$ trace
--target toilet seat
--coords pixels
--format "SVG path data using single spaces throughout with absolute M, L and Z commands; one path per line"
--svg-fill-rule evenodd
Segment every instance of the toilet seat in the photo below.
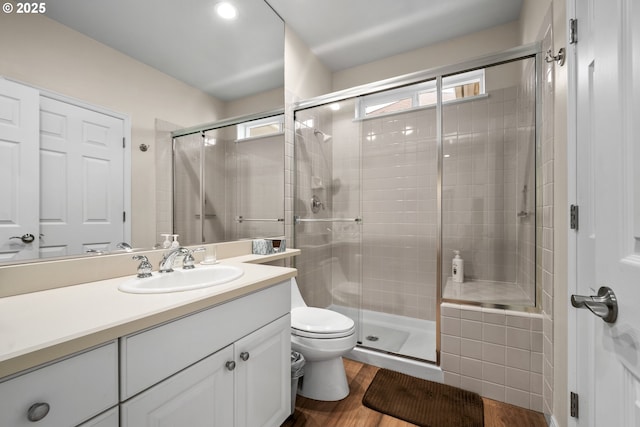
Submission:
M 313 307 L 298 307 L 291 310 L 291 331 L 293 335 L 304 337 L 321 339 L 338 338 L 349 336 L 355 332 L 355 324 L 353 320 L 346 316 L 331 310 Z

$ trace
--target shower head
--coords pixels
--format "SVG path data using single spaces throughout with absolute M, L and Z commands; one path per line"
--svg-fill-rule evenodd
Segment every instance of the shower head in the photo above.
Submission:
M 321 135 L 322 137 L 322 142 L 328 142 L 332 137 L 332 136 L 321 131 L 315 128 L 313 132 L 315 136 Z

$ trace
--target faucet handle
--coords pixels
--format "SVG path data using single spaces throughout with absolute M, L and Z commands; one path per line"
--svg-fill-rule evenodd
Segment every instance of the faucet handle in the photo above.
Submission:
M 138 267 L 137 272 L 137 278 L 146 278 L 152 276 L 152 266 L 147 257 L 143 255 L 134 255 L 132 258 L 135 260 L 139 260 L 141 261 Z
M 191 269 L 195 268 L 194 264 L 195 260 L 193 256 L 194 251 L 195 252 L 201 252 L 205 251 L 205 247 L 198 247 L 200 248 L 191 249 L 187 249 L 187 252 L 183 260 L 183 269 Z

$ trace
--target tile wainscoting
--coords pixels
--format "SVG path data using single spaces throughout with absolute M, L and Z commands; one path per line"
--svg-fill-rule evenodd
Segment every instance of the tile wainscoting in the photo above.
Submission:
M 476 392 L 482 396 L 499 401 L 542 412 L 543 407 L 543 318 L 541 314 L 446 303 L 441 303 L 441 367 L 444 372 L 444 380 L 446 384 Z

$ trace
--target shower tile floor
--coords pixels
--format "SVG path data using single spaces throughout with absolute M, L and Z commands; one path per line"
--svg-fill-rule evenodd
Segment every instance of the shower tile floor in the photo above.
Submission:
M 443 294 L 444 299 L 484 303 L 490 303 L 517 306 L 535 306 L 535 304 L 527 294 L 517 285 L 513 283 L 475 280 L 466 281 L 462 283 L 455 283 L 450 276 L 446 283 Z

